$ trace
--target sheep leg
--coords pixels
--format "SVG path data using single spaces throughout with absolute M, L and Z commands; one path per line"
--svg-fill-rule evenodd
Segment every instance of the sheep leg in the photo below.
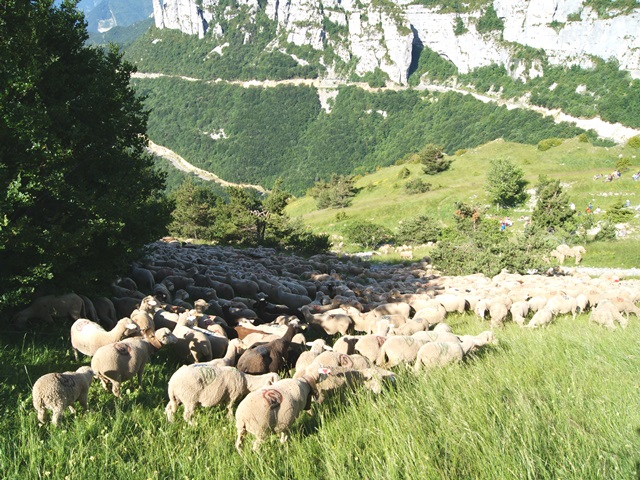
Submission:
M 112 384 L 112 391 L 115 396 L 119 398 L 121 396 L 120 387 L 120 383 L 118 382 L 113 381 Z
M 37 411 L 37 417 L 40 424 L 44 424 L 46 421 L 46 409 L 40 408 Z
M 54 411 L 53 409 L 52 419 L 52 423 L 55 425 L 57 425 L 59 421 L 62 416 L 63 410 L 61 409 L 55 409 Z
M 282 433 L 281 431 L 280 442 L 283 444 L 287 441 L 288 437 L 287 433 L 283 431 Z
M 73 347 L 73 351 L 74 357 L 76 362 L 79 361 L 78 350 L 74 348 Z
M 238 431 L 237 438 L 235 445 L 236 450 L 240 453 L 242 453 L 241 446 L 242 448 L 242 444 L 245 434 L 246 436 L 246 429 L 243 425 Z
M 192 419 L 195 409 L 195 405 L 190 405 L 184 404 L 184 408 L 183 417 L 186 422 L 191 425 L 195 424 L 194 423 Z
M 79 398 L 79 401 L 84 410 L 87 410 L 88 408 L 88 391 L 82 393 Z
M 76 412 L 75 408 L 71 405 L 69 405 L 68 408 L 71 413 L 75 415 L 76 413 Z
M 165 412 L 167 416 L 167 419 L 171 424 L 174 420 L 174 415 L 177 410 L 177 406 L 178 406 L 174 399 L 171 399 L 165 408 Z

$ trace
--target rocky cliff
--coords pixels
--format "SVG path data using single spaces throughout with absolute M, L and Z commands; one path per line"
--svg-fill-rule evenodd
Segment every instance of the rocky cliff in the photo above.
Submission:
M 406 82 L 417 51 L 426 46 L 453 63 L 461 73 L 492 64 L 504 65 L 514 77 L 530 78 L 542 74 L 540 51 L 532 57 L 522 53 L 542 49 L 549 63 L 556 64 L 590 66 L 594 57 L 618 60 L 621 68 L 629 71 L 636 78 L 640 77 L 640 7 L 629 12 L 611 11 L 601 17 L 582 0 L 493 0 L 492 6 L 505 27 L 482 32 L 477 28 L 479 19 L 486 11 L 486 7 L 476 11 L 448 12 L 439 8 L 429 8 L 409 0 L 328 0 L 321 2 L 313 0 L 236 0 L 153 0 L 155 21 L 158 28 L 178 29 L 185 33 L 202 37 L 209 34 L 220 36 L 225 33 L 216 21 L 221 15 L 232 16 L 240 9 L 254 16 L 260 11 L 277 24 L 277 34 L 272 46 L 286 49 L 287 44 L 303 45 L 318 50 L 330 48 L 342 61 L 355 63 L 355 72 L 360 75 L 378 68 L 387 73 L 392 81 L 402 84 Z

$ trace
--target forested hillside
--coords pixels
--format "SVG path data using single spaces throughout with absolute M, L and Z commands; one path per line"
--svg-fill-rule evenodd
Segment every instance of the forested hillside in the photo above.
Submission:
M 286 189 L 300 195 L 318 178 L 327 178 L 333 173 L 345 174 L 372 172 L 379 166 L 389 165 L 429 143 L 442 144 L 450 155 L 459 149 L 473 147 L 498 138 L 510 141 L 532 144 L 549 137 L 569 138 L 579 134 L 581 130 L 569 124 L 555 124 L 552 119 L 524 110 L 513 110 L 480 102 L 472 97 L 453 93 L 433 94 L 411 90 L 370 92 L 354 87 L 341 87 L 329 114 L 321 108 L 316 88 L 280 85 L 274 88 L 244 87 L 235 84 L 195 82 L 175 78 L 135 79 L 134 84 L 138 92 L 147 96 L 146 105 L 150 110 L 149 135 L 152 140 L 178 152 L 196 166 L 209 170 L 228 181 L 256 183 L 269 188 L 281 176 Z

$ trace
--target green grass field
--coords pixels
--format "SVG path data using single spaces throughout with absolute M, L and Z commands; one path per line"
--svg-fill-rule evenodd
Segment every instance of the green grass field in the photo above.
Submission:
M 406 368 L 397 369 L 397 387 L 376 396 L 364 391 L 314 407 L 314 415 L 297 419 L 288 443 L 282 446 L 275 437 L 254 454 L 248 441 L 241 456 L 234 450 L 235 426 L 221 409 L 201 409 L 195 414 L 196 426 L 184 424 L 179 408 L 175 424 L 168 424 L 164 412 L 167 380 L 177 368 L 165 351 L 158 354 L 147 368 L 142 392 L 135 387 L 118 400 L 103 390 L 96 379 L 89 392 L 90 411 L 66 414 L 59 427 L 39 426 L 31 402 L 31 385 L 41 374 L 77 368 L 68 343 L 68 326 L 53 333 L 16 333 L 4 330 L 0 339 L 2 413 L 0 417 L 0 477 L 4 479 L 168 478 L 283 479 L 305 478 L 330 479 L 360 478 L 379 479 L 446 478 L 503 479 L 633 479 L 640 475 L 640 381 L 636 372 L 640 358 L 640 323 L 633 317 L 629 329 L 610 332 L 589 323 L 585 314 L 575 319 L 560 317 L 547 329 L 529 330 L 510 324 L 496 334 L 499 344 L 486 348 L 462 365 L 417 374 Z M 456 333 L 477 334 L 489 326 L 468 313 L 447 319 Z
M 307 196 L 296 199 L 286 209 L 291 217 L 299 217 L 315 231 L 338 235 L 349 221 L 364 220 L 385 226 L 393 231 L 402 220 L 426 214 L 445 226 L 453 223 L 454 202 L 460 201 L 489 206 L 488 213 L 497 217 L 509 216 L 514 222 L 514 231 L 522 230 L 524 223 L 517 219 L 532 214 L 530 205 L 504 211 L 490 205 L 485 188 L 487 181 L 486 172 L 492 159 L 507 159 L 523 169 L 530 190 L 535 187 L 540 173 L 561 181 L 580 215 L 584 215 L 587 205 L 591 202 L 594 208 L 601 208 L 601 213 L 594 215 L 595 220 L 603 219 L 603 215 L 616 201 L 628 199 L 633 207 L 640 205 L 640 182 L 634 182 L 631 177 L 640 167 L 640 152 L 627 146 L 596 147 L 573 138 L 544 152 L 539 151 L 536 147 L 497 140 L 455 157 L 450 170 L 434 176 L 427 176 L 422 173 L 422 166 L 418 164 L 398 165 L 384 168 L 358 179 L 356 186 L 360 189 L 349 208 L 316 210 L 314 199 Z M 637 260 L 637 241 L 640 237 L 640 215 L 636 214 L 630 223 L 631 228 L 626 239 L 607 243 L 611 248 L 598 247 L 594 251 L 601 252 L 602 259 L 588 253 L 584 258 L 585 265 L 599 266 L 606 260 L 615 262 L 605 266 L 639 265 L 628 260 L 630 256 Z M 618 180 L 607 182 L 593 179 L 594 175 L 612 173 L 620 156 L 628 158 L 632 165 Z M 432 184 L 431 191 L 421 194 L 407 194 L 403 187 L 407 181 L 419 177 Z M 404 166 L 411 171 L 411 177 L 399 180 L 398 175 Z M 347 251 L 358 250 L 353 246 L 346 246 Z M 619 259 L 616 252 L 624 253 Z

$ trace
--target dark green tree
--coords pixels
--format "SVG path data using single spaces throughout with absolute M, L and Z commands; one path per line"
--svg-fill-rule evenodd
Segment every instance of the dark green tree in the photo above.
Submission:
M 487 175 L 487 180 L 486 189 L 493 203 L 503 208 L 514 207 L 523 203 L 527 199 L 526 187 L 528 182 L 524 178 L 524 172 L 512 162 L 506 159 L 491 160 Z
M 480 33 L 484 33 L 495 30 L 504 30 L 504 22 L 499 18 L 495 9 L 491 2 L 487 7 L 482 16 L 478 18 L 477 27 L 477 31 Z
M 357 192 L 355 185 L 355 181 L 353 176 L 345 176 L 333 174 L 328 182 L 323 180 L 316 182 L 312 188 L 308 192 L 316 201 L 318 209 L 331 208 L 343 208 L 349 206 L 353 198 Z
M 164 234 L 171 207 L 163 194 L 164 177 L 154 168 L 152 158 L 145 150 L 148 113 L 128 82 L 134 69 L 116 49 L 104 50 L 86 47 L 87 34 L 83 15 L 75 7 L 76 1 L 65 1 L 58 7 L 53 7 L 53 0 L 6 0 L 0 7 L 0 189 L 0 305 L 20 303 L 39 286 L 41 291 L 71 290 L 88 292 L 110 280 L 130 262 L 144 245 Z
M 454 34 L 457 36 L 462 35 L 468 31 L 461 17 L 457 16 L 456 18 L 454 30 Z
M 562 187 L 559 180 L 553 180 L 541 174 L 535 189 L 536 193 L 537 201 L 531 217 L 532 222 L 531 225 L 533 231 L 541 231 L 554 234 L 557 240 L 567 241 L 577 226 L 576 211 L 570 208 L 570 201 L 567 193 Z
M 453 160 L 444 155 L 444 147 L 440 145 L 428 144 L 418 152 L 418 157 L 420 162 L 423 166 L 424 173 L 428 175 L 434 175 L 443 171 L 446 171 L 450 166 Z
M 225 202 L 210 189 L 202 185 L 197 185 L 188 177 L 172 194 L 175 204 L 175 208 L 171 214 L 171 222 L 168 227 L 171 234 L 177 237 L 207 240 L 213 239 L 219 236 L 216 223 L 220 210 Z

